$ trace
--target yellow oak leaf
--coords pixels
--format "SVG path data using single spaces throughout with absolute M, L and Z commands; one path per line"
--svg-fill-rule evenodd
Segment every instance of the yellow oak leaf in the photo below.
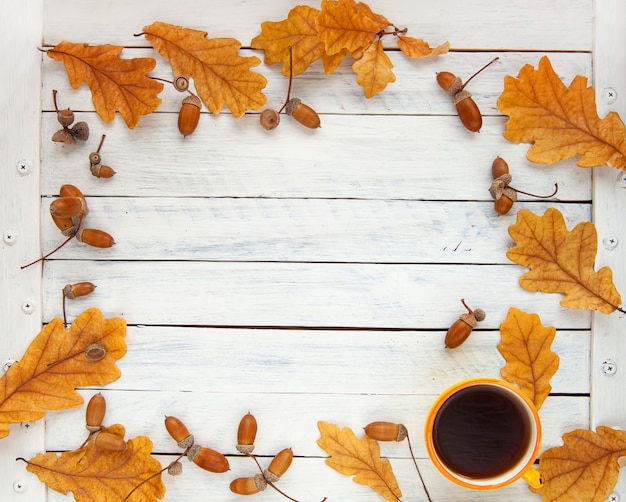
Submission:
M 543 327 L 538 314 L 528 314 L 515 308 L 510 308 L 505 322 L 500 325 L 501 341 L 497 347 L 507 363 L 501 370 L 501 374 L 504 379 L 519 386 L 522 392 L 533 401 L 538 410 L 551 390 L 550 380 L 559 368 L 559 356 L 550 350 L 550 346 L 555 336 L 557 330 L 553 327 Z
M 332 55 L 345 49 L 353 53 L 367 48 L 375 39 L 379 31 L 390 24 L 381 16 L 373 14 L 369 8 L 363 6 L 352 0 L 339 0 L 335 2 L 328 0 L 322 0 L 321 12 L 316 19 L 316 26 L 319 38 L 325 43 L 326 53 Z
M 328 75 L 333 73 L 338 67 L 341 63 L 343 59 L 348 52 L 348 49 L 342 49 L 341 51 L 332 55 L 328 55 L 326 52 L 322 57 L 322 59 L 325 72 Z
M 240 117 L 248 110 L 257 110 L 265 105 L 267 98 L 261 91 L 267 85 L 267 79 L 262 75 L 249 70 L 262 62 L 256 56 L 242 57 L 237 53 L 241 46 L 240 42 L 232 38 L 206 38 L 207 32 L 177 26 L 157 21 L 151 25 L 143 27 L 143 35 L 162 56 L 171 63 L 174 76 L 193 77 L 196 89 L 199 96 L 213 114 L 218 114 L 226 105 L 235 117 Z
M 75 43 L 64 41 L 45 52 L 49 57 L 64 63 L 71 86 L 77 90 L 84 81 L 89 86 L 96 111 L 107 124 L 112 121 L 117 109 L 129 128 L 134 128 L 142 115 L 149 114 L 159 107 L 161 100 L 157 95 L 163 90 L 163 84 L 146 76 L 156 66 L 156 60 L 152 58 L 143 58 L 123 59 L 118 57 L 124 47 L 111 45 L 90 46 L 84 43 Z
M 549 208 L 541 218 L 528 210 L 519 210 L 516 223 L 509 227 L 509 233 L 517 245 L 507 250 L 507 257 L 512 261 L 531 270 L 522 275 L 519 282 L 522 287 L 530 291 L 566 294 L 560 303 L 562 307 L 595 310 L 608 314 L 620 308 L 621 297 L 612 281 L 612 270 L 608 267 L 603 267 L 595 273 L 594 264 L 597 251 L 597 233 L 594 225 L 589 222 L 579 223 L 571 232 L 567 230 L 563 216 L 556 208 Z
M 12 365 L 0 379 L 0 438 L 9 435 L 9 424 L 37 420 L 43 417 L 47 411 L 80 407 L 84 400 L 74 389 L 81 386 L 102 385 L 115 381 L 122 374 L 114 363 L 127 353 L 124 339 L 126 332 L 126 321 L 121 318 L 104 319 L 99 309 L 88 309 L 78 316 L 66 331 L 61 318 L 54 318 L 31 343 L 21 359 Z
M 319 421 L 318 426 L 322 437 L 317 441 L 319 447 L 332 456 L 326 459 L 325 463 L 340 473 L 349 476 L 354 476 L 354 482 L 366 485 L 389 501 L 399 501 L 402 494 L 400 490 L 389 460 L 380 458 L 380 450 L 377 441 L 365 436 L 361 440 L 357 439 L 353 431 L 346 427 L 340 430 L 338 426 L 327 422 Z
M 520 70 L 518 78 L 507 76 L 504 82 L 504 90 L 497 102 L 498 108 L 509 117 L 504 135 L 507 140 L 520 143 L 534 143 L 528 150 L 527 156 L 530 161 L 537 163 L 553 164 L 580 154 L 577 163 L 581 168 L 605 165 L 626 170 L 626 130 L 624 124 L 617 113 L 611 111 L 603 120 L 598 117 L 593 88 L 587 86 L 587 78 L 579 75 L 574 78 L 569 87 L 565 86 L 553 69 L 548 56 L 543 56 L 536 71 L 531 65 L 526 65 Z
M 307 5 L 298 5 L 289 12 L 287 19 L 277 22 L 266 21 L 261 24 L 261 33 L 251 41 L 251 48 L 264 50 L 264 62 L 269 65 L 283 62 L 282 73 L 287 77 L 290 73 L 290 64 L 289 47 L 292 47 L 293 69 L 293 76 L 298 75 L 304 72 L 310 64 L 325 55 L 325 49 L 324 44 L 318 37 L 315 21 L 320 11 Z
M 395 82 L 396 78 L 392 71 L 393 65 L 391 61 L 384 51 L 382 41 L 379 39 L 370 45 L 365 51 L 362 58 L 355 62 L 352 67 L 353 71 L 357 74 L 357 83 L 363 87 L 365 96 L 369 99 L 379 92 L 385 89 L 388 83 Z
M 398 35 L 398 46 L 403 53 L 408 57 L 417 58 L 442 55 L 449 52 L 450 44 L 446 42 L 434 48 L 431 48 L 428 43 L 423 40 L 403 35 Z
M 600 425 L 595 434 L 592 430 L 579 429 L 563 434 L 564 445 L 546 450 L 540 456 L 539 470 L 543 477 L 544 482 L 540 488 L 529 488 L 534 492 L 542 495 L 543 502 L 562 502 L 573 501 L 602 502 L 608 499 L 617 482 L 620 468 L 619 458 L 626 455 L 626 431 L 616 430 Z
M 118 502 L 124 499 L 134 488 L 138 487 L 127 500 L 131 502 L 149 502 L 164 498 L 166 490 L 159 473 L 161 465 L 157 460 L 151 457 L 152 443 L 148 437 L 140 436 L 127 441 L 127 448 L 120 452 L 104 450 L 95 446 L 89 441 L 79 449 L 65 452 L 60 455 L 55 452 L 37 455 L 27 462 L 27 470 L 37 475 L 40 481 L 47 484 L 49 488 L 66 495 L 69 491 L 73 492 L 76 502 Z M 125 431 L 121 425 L 117 424 L 103 429 L 103 431 L 123 438 Z M 141 482 L 154 475 L 152 479 L 142 484 Z

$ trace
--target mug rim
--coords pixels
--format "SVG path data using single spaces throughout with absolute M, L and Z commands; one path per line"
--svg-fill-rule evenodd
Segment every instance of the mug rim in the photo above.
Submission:
M 444 390 L 435 400 L 428 413 L 425 428 L 425 440 L 428 455 L 435 466 L 445 477 L 456 484 L 470 489 L 485 490 L 494 489 L 509 485 L 521 478 L 535 462 L 541 446 L 542 433 L 541 424 L 537 409 L 531 399 L 521 392 L 519 388 L 502 379 L 487 377 L 475 377 L 460 381 Z M 489 483 L 489 478 L 485 478 L 487 484 L 481 484 L 461 475 L 453 474 L 441 461 L 435 450 L 432 431 L 435 419 L 440 409 L 449 397 L 461 390 L 473 386 L 482 384 L 502 387 L 511 391 L 523 401 L 531 413 L 535 431 L 534 444 L 525 463 L 518 466 L 514 474 L 503 480 Z M 499 475 L 493 479 L 499 479 Z

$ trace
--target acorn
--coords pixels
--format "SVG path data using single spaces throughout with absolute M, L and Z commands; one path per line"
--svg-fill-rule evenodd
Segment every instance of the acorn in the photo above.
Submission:
M 68 129 L 61 129 L 56 131 L 51 138 L 52 141 L 66 144 L 71 145 L 75 145 L 75 140 L 73 136 Z
M 288 102 L 285 108 L 286 113 L 294 118 L 303 125 L 312 129 L 320 127 L 321 123 L 319 115 L 309 106 L 301 102 L 300 98 L 291 98 Z
M 62 218 L 83 217 L 89 213 L 85 198 L 75 197 L 60 197 L 53 200 L 50 204 L 50 212 L 52 216 L 56 216 Z
M 397 424 L 389 422 L 377 421 L 378 422 L 373 422 L 367 425 L 364 429 L 365 434 L 372 439 L 380 441 L 393 441 L 400 442 L 407 438 L 408 432 L 406 428 L 403 424 Z
M 187 455 L 190 461 L 191 461 L 199 467 L 207 471 L 217 473 L 222 473 L 229 470 L 229 463 L 224 455 L 212 449 L 195 445 L 189 448 Z
M 110 167 L 105 165 L 97 164 L 91 164 L 90 169 L 93 176 L 100 178 L 110 178 L 117 173 Z
M 278 112 L 274 109 L 270 108 L 266 108 L 261 112 L 260 117 L 260 123 L 263 128 L 267 130 L 271 130 L 275 128 L 279 125 L 280 121 L 280 116 Z
M 111 433 L 99 431 L 91 435 L 90 440 L 97 448 L 109 451 L 118 452 L 124 451 L 127 447 L 126 443 L 123 438 Z
M 69 131 L 73 137 L 79 140 L 83 141 L 87 141 L 89 137 L 89 127 L 87 123 L 83 121 L 80 121 L 75 123 Z
M 86 413 L 86 429 L 93 432 L 99 431 L 106 411 L 106 402 L 101 393 L 96 393 L 90 400 L 87 406 Z
M 50 214 L 56 226 L 62 231 L 63 235 L 68 236 L 75 234 L 77 230 L 73 220 L 71 217 L 61 217 Z
M 183 466 L 183 464 L 179 461 L 175 461 L 168 466 L 167 469 L 168 474 L 175 476 L 182 474 Z
M 73 111 L 68 108 L 63 110 L 58 110 L 56 116 L 59 123 L 65 128 L 72 124 L 75 118 Z
M 79 197 L 85 199 L 83 194 L 76 186 L 69 184 L 63 184 L 60 189 L 59 194 L 63 197 Z
M 63 289 L 63 293 L 66 298 L 70 299 L 74 299 L 80 297 L 85 296 L 91 293 L 96 289 L 96 285 L 90 282 L 85 281 L 73 284 L 67 284 Z
M 257 423 L 255 417 L 249 411 L 241 420 L 238 429 L 238 440 L 236 448 L 240 453 L 249 454 L 254 450 L 254 442 L 257 431 Z
M 264 470 L 263 474 L 266 480 L 270 483 L 277 482 L 287 470 L 291 464 L 293 459 L 293 453 L 290 447 L 280 451 L 272 460 L 268 468 Z
M 246 478 L 237 478 L 230 483 L 230 490 L 234 493 L 241 495 L 251 495 L 259 492 L 265 490 L 267 486 L 267 482 L 261 473 L 254 476 Z
M 94 247 L 103 248 L 108 248 L 113 246 L 115 242 L 112 236 L 105 232 L 97 229 L 81 228 L 76 234 L 76 239 L 80 242 L 87 244 Z
M 484 310 L 479 308 L 474 310 L 469 308 L 463 299 L 460 300 L 468 311 L 468 313 L 461 314 L 458 319 L 448 330 L 445 337 L 445 347 L 453 349 L 461 345 L 469 336 L 478 323 L 482 321 L 486 318 L 486 314 Z
M 165 427 L 170 435 L 177 443 L 178 447 L 185 449 L 191 447 L 194 443 L 194 436 L 189 431 L 182 421 L 173 416 L 165 416 Z
M 191 94 L 182 101 L 182 105 L 178 117 L 178 127 L 181 134 L 185 137 L 193 133 L 198 125 L 200 114 L 201 102 L 198 96 Z

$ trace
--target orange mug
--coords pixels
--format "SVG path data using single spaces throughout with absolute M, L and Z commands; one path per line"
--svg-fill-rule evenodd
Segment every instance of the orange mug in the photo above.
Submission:
M 535 487 L 541 486 L 541 473 L 532 467 L 541 446 L 541 426 L 538 413 L 532 401 L 511 384 L 495 378 L 472 378 L 458 383 L 444 391 L 433 404 L 427 416 L 425 434 L 427 451 L 436 468 L 449 480 L 463 487 L 479 490 L 496 489 L 510 484 L 522 478 Z

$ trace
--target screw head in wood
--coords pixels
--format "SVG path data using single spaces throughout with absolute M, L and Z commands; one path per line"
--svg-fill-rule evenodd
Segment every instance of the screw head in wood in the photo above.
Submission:
M 617 367 L 616 363 L 612 360 L 607 358 L 607 359 L 603 360 L 601 364 L 601 368 L 604 375 L 607 376 L 613 376 L 617 371 Z

